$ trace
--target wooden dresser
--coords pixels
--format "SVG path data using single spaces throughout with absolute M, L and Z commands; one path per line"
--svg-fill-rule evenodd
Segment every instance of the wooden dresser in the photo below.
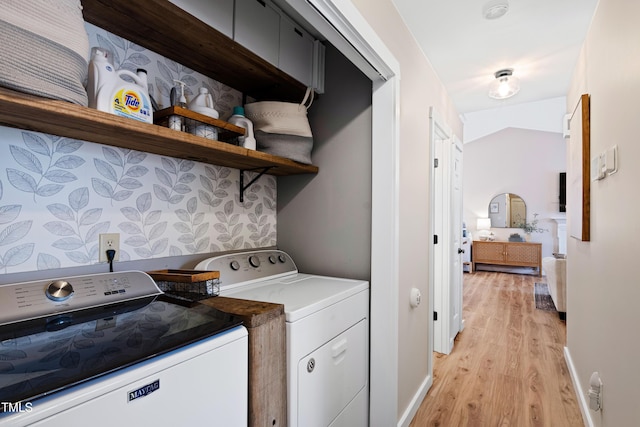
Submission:
M 534 267 L 538 269 L 538 276 L 541 276 L 541 243 L 520 242 L 498 241 L 479 241 L 473 240 L 472 255 L 473 271 L 476 271 L 476 264 L 487 264 L 522 267 Z

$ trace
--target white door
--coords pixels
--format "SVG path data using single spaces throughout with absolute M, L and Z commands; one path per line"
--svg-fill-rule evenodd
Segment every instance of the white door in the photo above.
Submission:
M 462 235 L 462 144 L 457 138 L 453 139 L 450 129 L 431 111 L 432 145 L 432 163 L 433 167 L 432 182 L 432 230 L 434 235 L 433 248 L 432 281 L 433 319 L 434 352 L 449 354 L 453 348 L 454 340 L 462 325 Z
M 462 229 L 462 163 L 463 144 L 456 136 L 450 144 L 451 160 L 449 163 L 451 175 L 451 221 L 450 225 L 451 239 L 454 244 L 450 247 L 451 261 L 450 302 L 450 321 L 449 336 L 452 348 L 456 334 L 463 329 L 462 310 L 463 264 Z
M 449 306 L 450 296 L 450 248 L 452 244 L 448 225 L 449 221 L 450 193 L 449 189 L 450 181 L 447 164 L 449 160 L 448 148 L 451 135 L 450 129 L 432 108 L 430 112 L 432 181 L 431 186 L 431 229 L 433 234 L 431 271 L 430 276 L 430 305 L 433 311 L 433 349 L 437 352 L 448 354 L 451 349 L 449 336 L 450 310 Z

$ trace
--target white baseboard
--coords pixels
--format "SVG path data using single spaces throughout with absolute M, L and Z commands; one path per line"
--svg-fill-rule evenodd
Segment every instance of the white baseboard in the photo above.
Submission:
M 433 379 L 432 375 L 428 375 L 425 379 L 416 393 L 413 398 L 410 404 L 406 409 L 398 422 L 397 427 L 408 427 L 410 423 L 413 419 L 426 395 L 432 384 Z
M 575 392 L 582 415 L 584 424 L 587 427 L 596 427 L 591 417 L 590 411 L 588 404 L 584 395 L 582 391 L 582 387 L 576 370 L 572 360 L 570 352 L 568 347 L 564 347 L 564 355 L 567 366 L 571 377 Z

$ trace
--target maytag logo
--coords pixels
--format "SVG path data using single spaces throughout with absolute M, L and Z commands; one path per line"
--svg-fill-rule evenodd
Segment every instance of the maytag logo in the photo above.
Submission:
M 135 390 L 128 392 L 128 401 L 130 402 L 136 399 L 144 397 L 159 389 L 160 385 L 159 384 L 159 379 L 151 383 L 141 387 Z

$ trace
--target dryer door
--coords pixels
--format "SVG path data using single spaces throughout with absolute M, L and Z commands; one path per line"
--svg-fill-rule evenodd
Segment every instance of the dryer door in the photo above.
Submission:
M 368 321 L 364 319 L 299 361 L 298 366 L 299 387 L 298 392 L 298 426 L 328 426 L 349 404 L 367 384 L 368 374 Z M 361 416 L 356 417 L 359 422 L 349 427 L 366 426 L 368 418 L 366 406 L 364 404 Z

